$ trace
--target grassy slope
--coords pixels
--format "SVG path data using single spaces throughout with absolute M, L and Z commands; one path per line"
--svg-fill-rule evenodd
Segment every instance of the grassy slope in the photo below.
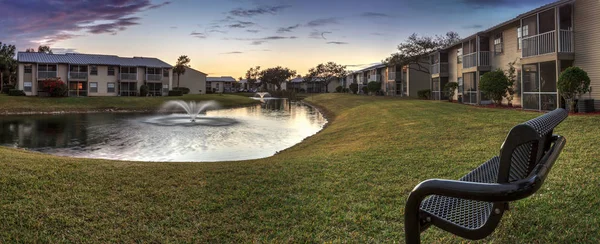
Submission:
M 190 100 L 199 101 L 216 100 L 223 106 L 227 107 L 257 103 L 257 101 L 249 99 L 245 97 L 229 95 L 222 95 L 210 94 L 208 95 L 185 95 L 181 97 L 79 97 L 51 98 L 29 97 L 16 97 L 4 95 L 0 95 L 0 114 L 14 112 L 33 112 L 73 111 L 106 110 L 104 109 L 127 110 L 154 110 L 167 100 Z
M 309 101 L 324 107 L 336 118 L 325 130 L 293 148 L 268 159 L 225 163 L 139 163 L 62 158 L 0 147 L 0 242 L 21 241 L 132 241 L 281 242 L 393 242 L 403 242 L 403 207 L 408 193 L 418 182 L 432 177 L 456 179 L 497 153 L 501 143 L 509 129 L 516 124 L 539 115 L 535 113 L 489 109 L 438 102 L 328 94 L 312 97 Z M 556 130 L 568 139 L 567 146 L 541 191 L 531 198 L 513 204 L 497 231 L 485 241 L 499 243 L 598 242 L 600 221 L 598 186 L 600 129 L 600 117 L 571 117 Z M 441 243 L 465 241 L 432 227 L 422 235 L 424 243 L 434 242 Z

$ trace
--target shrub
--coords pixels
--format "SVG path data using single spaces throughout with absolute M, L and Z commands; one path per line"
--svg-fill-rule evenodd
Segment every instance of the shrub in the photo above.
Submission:
M 422 99 L 430 99 L 431 95 L 431 90 L 429 89 L 425 89 L 427 90 L 419 90 L 417 93 L 418 97 Z
M 8 94 L 10 90 L 15 89 L 14 85 L 9 85 L 7 84 L 3 86 L 2 89 L 2 93 L 7 94 Z
M 503 97 L 506 97 L 510 88 L 511 88 L 511 83 L 509 79 L 502 70 L 500 69 L 486 73 L 482 76 L 480 80 L 479 87 L 480 91 L 486 95 L 491 99 L 498 105 L 500 105 L 502 101 Z
M 24 96 L 26 95 L 24 91 L 22 90 L 12 89 L 8 91 L 8 95 L 11 96 Z
M 144 97 L 148 95 L 149 91 L 149 87 L 148 86 L 144 84 L 145 85 L 140 86 L 140 96 Z
M 458 83 L 456 82 L 448 82 L 444 87 L 444 92 L 445 94 L 448 98 L 450 102 L 452 101 L 456 90 L 458 87 Z
M 299 92 L 304 93 L 307 91 L 303 88 L 302 87 L 299 91 Z
M 368 91 L 372 93 L 378 94 L 378 93 L 381 89 L 382 82 L 378 82 L 372 81 L 368 83 L 367 86 Z
M 189 88 L 185 87 L 174 87 L 173 90 L 178 90 L 182 91 L 182 94 L 189 94 L 190 90 Z
M 343 88 L 342 91 L 343 93 L 347 93 L 351 90 L 348 88 Z
M 341 93 L 343 91 L 343 87 L 341 86 L 337 86 L 336 88 L 336 92 L 339 93 Z
M 363 86 L 362 89 L 361 89 L 364 94 L 368 94 L 368 90 L 369 91 L 367 86 Z
M 358 90 L 358 84 L 356 83 L 352 83 L 351 85 L 350 83 L 350 88 L 349 88 L 353 94 L 357 94 Z
M 578 67 L 570 67 L 563 71 L 560 75 L 557 84 L 557 88 L 561 96 L 566 100 L 569 105 L 570 111 L 574 111 L 575 105 L 573 100 L 577 97 L 590 91 L 590 79 L 587 73 L 582 69 Z
M 66 95 L 67 91 L 68 91 L 67 86 L 60 78 L 51 78 L 42 81 L 42 91 L 47 92 L 49 96 L 54 97 L 61 97 Z
M 171 90 L 168 92 L 168 96 L 181 96 L 183 95 L 182 91 L 178 90 Z

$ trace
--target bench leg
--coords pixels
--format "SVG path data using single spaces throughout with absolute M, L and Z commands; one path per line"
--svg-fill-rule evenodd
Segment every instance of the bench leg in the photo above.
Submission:
M 416 244 L 420 243 L 420 221 L 419 210 L 421 199 L 421 197 L 417 197 L 415 194 L 411 193 L 406 204 L 405 209 L 405 242 L 408 244 Z

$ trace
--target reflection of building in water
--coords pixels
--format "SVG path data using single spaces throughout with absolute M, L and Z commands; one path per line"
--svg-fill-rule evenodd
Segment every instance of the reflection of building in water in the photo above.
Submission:
M 50 115 L 32 116 L 20 116 L 10 117 L 6 119 L 0 119 L 0 144 L 8 145 L 8 144 L 19 147 L 34 148 L 59 147 L 57 148 L 71 147 L 75 145 L 80 145 L 86 141 L 87 135 L 86 124 L 87 126 L 87 119 L 85 114 L 76 114 L 78 115 L 55 116 Z

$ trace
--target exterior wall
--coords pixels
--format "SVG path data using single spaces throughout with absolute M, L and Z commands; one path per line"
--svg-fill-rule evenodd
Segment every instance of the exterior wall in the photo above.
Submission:
M 424 72 L 419 71 L 412 69 L 407 69 L 407 81 L 408 96 L 411 97 L 418 98 L 418 90 L 423 90 L 430 89 L 431 82 L 431 74 Z M 421 66 L 428 67 L 429 63 L 423 63 Z M 417 70 L 417 65 L 413 65 Z
M 115 76 L 108 76 L 108 66 L 97 66 L 98 71 L 98 75 L 89 75 L 91 69 L 88 65 L 88 96 L 117 96 L 118 92 L 117 87 L 118 89 L 118 84 L 119 68 L 115 66 Z M 98 92 L 96 93 L 89 92 L 90 83 L 97 82 L 98 84 Z M 108 93 L 107 88 L 108 90 L 108 83 L 115 83 L 115 92 L 111 93 Z
M 327 88 L 329 93 L 331 93 L 336 92 L 336 88 L 339 86 L 343 85 L 342 84 L 340 79 L 337 79 L 332 81 L 328 84 L 328 88 Z
M 521 67 L 521 51 L 518 47 L 518 43 L 517 30 L 519 26 L 518 22 L 510 25 L 505 28 L 491 32 L 489 36 L 490 36 L 489 44 L 491 48 L 490 59 L 492 70 L 501 69 L 506 72 L 508 69 L 508 63 L 516 61 L 515 68 L 520 71 Z M 498 55 L 494 54 L 493 50 L 494 38 L 496 34 L 501 32 L 503 36 L 503 53 Z M 521 106 L 520 82 L 515 82 L 515 90 L 520 92 L 515 92 L 514 97 L 512 102 L 513 106 Z M 503 99 L 503 104 L 508 104 L 508 100 Z
M 190 90 L 190 94 L 206 94 L 206 79 L 207 75 L 195 70 L 190 68 L 186 68 L 186 72 L 182 75 L 180 77 L 180 86 L 189 88 Z M 177 83 L 176 81 L 175 84 Z
M 211 82 L 211 89 L 216 89 L 216 92 L 219 93 L 223 93 L 224 89 L 224 82 Z
M 456 47 L 454 48 L 449 49 L 448 54 L 449 74 L 448 78 L 450 83 L 451 82 L 458 82 L 459 78 L 463 78 L 462 67 L 462 63 L 458 63 L 458 51 L 461 47 Z M 457 88 L 454 95 L 453 100 L 458 100 L 458 90 Z
M 591 94 L 592 98 L 595 99 L 595 105 L 596 109 L 600 109 L 600 40 L 600 21 L 598 18 L 598 12 L 600 9 L 600 0 L 576 0 L 574 6 L 574 30 L 575 36 L 574 40 L 575 54 L 574 66 L 580 67 L 587 72 L 591 80 L 592 91 Z
M 68 65 L 66 64 L 59 64 L 58 67 L 58 71 L 57 75 L 62 81 L 66 82 L 68 78 Z

